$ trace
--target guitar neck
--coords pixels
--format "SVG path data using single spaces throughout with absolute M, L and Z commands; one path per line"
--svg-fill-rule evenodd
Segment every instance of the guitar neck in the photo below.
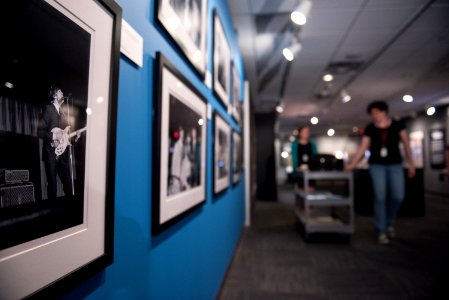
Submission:
M 78 134 L 78 133 L 82 133 L 82 132 L 86 131 L 87 128 L 85 127 L 83 128 L 82 128 L 69 134 L 69 138 L 70 138 Z

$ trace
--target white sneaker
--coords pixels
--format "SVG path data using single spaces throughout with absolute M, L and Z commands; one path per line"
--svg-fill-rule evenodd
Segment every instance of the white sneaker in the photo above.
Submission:
M 378 236 L 378 240 L 379 244 L 387 245 L 390 242 L 386 234 L 381 234 Z

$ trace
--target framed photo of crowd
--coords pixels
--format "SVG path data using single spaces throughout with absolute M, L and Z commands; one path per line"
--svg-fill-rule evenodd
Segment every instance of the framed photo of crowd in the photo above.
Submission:
M 155 115 L 154 147 L 153 190 L 153 232 L 157 234 L 175 222 L 183 215 L 205 201 L 205 193 L 206 179 L 205 175 L 207 132 L 207 104 L 205 99 L 190 83 L 161 53 L 157 53 L 157 58 L 155 78 L 159 80 L 158 86 L 156 90 L 154 115 Z
M 218 112 L 215 112 L 214 117 L 214 185 L 214 193 L 217 194 L 223 191 L 228 188 L 230 181 L 230 167 L 231 161 L 230 162 L 231 147 L 230 149 L 231 141 L 231 129 L 229 125 L 221 116 Z
M 206 45 L 207 25 L 207 12 L 208 0 L 158 0 L 157 19 L 181 49 L 188 59 L 200 74 L 204 77 L 207 61 Z
M 214 26 L 213 47 L 213 59 L 214 63 L 213 74 L 213 88 L 219 99 L 225 107 L 227 109 L 229 105 L 230 93 L 230 87 L 231 75 L 230 66 L 231 62 L 230 55 L 230 49 L 228 41 L 226 37 L 222 23 L 217 11 L 218 10 L 214 10 L 214 17 L 213 22 Z
M 121 16 L 121 8 L 112 0 L 93 1 L 89 0 L 19 0 L 0 3 L 0 27 L 5 29 L 0 50 L 0 78 L 7 80 L 0 90 L 0 298 L 7 299 L 54 295 L 63 290 L 67 282 L 78 280 L 105 267 L 113 261 L 113 236 L 117 94 Z

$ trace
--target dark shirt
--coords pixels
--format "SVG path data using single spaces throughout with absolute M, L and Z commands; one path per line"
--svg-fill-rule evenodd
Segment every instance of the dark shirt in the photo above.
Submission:
M 400 136 L 399 134 L 401 130 L 406 129 L 403 123 L 399 121 L 392 120 L 392 121 L 389 127 L 384 129 L 375 127 L 374 123 L 370 123 L 365 129 L 364 135 L 370 137 L 371 142 L 370 145 L 370 150 L 371 154 L 369 160 L 369 164 L 398 164 L 402 162 L 402 157 L 399 148 Z M 387 151 L 387 155 L 384 157 L 381 156 L 381 150 L 384 146 Z

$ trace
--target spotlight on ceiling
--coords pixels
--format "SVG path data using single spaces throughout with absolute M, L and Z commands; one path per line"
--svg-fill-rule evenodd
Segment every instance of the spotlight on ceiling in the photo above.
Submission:
M 350 101 L 351 100 L 351 96 L 345 91 L 347 90 L 342 90 L 340 94 L 341 99 L 343 103 L 346 103 Z
M 332 136 L 335 134 L 335 130 L 331 128 L 331 130 L 330 128 L 327 132 L 327 135 L 331 137 Z
M 402 97 L 404 98 L 402 98 L 404 102 L 409 102 L 407 103 L 413 102 L 413 97 L 411 95 L 407 94 Z
M 280 104 L 278 104 L 275 109 L 277 109 L 275 110 L 279 113 L 282 113 L 284 110 L 283 106 Z
M 296 24 L 301 26 L 305 24 L 310 13 L 310 11 L 312 7 L 312 1 L 308 0 L 303 0 L 295 11 L 291 13 L 291 20 Z
M 296 24 L 301 26 L 305 24 L 306 24 L 307 20 L 306 16 L 301 12 L 297 11 L 295 11 L 291 13 L 291 20 Z
M 291 61 L 295 58 L 295 54 L 296 55 L 301 51 L 302 47 L 300 43 L 296 42 L 291 47 L 283 49 L 283 54 L 286 60 Z
M 325 74 L 322 79 L 323 79 L 323 81 L 327 82 L 331 82 L 333 79 L 334 78 L 332 74 Z
M 294 59 L 294 55 L 293 54 L 289 48 L 284 48 L 283 50 L 283 54 L 286 60 L 291 61 Z
M 317 117 L 312 117 L 310 120 L 311 124 L 315 125 L 318 124 L 319 120 Z
M 429 107 L 426 112 L 428 116 L 429 116 L 433 115 L 436 111 L 435 107 Z

